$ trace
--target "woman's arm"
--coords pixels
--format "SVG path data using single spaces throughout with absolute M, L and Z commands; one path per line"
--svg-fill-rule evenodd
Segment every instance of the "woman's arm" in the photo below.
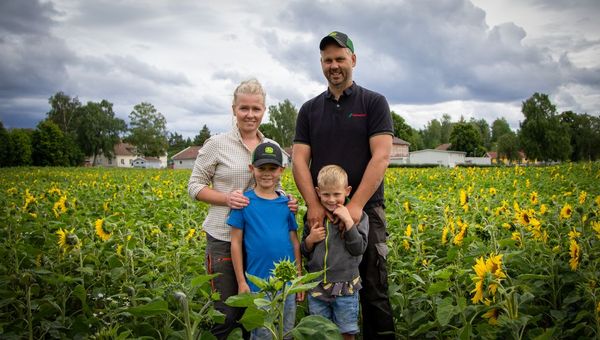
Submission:
M 250 292 L 250 289 L 245 277 L 243 265 L 244 261 L 243 256 L 243 230 L 236 228 L 231 228 L 231 249 L 232 261 L 237 282 L 238 286 L 238 294 Z

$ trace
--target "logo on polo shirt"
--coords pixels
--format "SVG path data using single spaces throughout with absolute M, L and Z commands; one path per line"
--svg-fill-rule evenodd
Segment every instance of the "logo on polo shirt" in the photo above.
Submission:
M 367 114 L 365 113 L 351 113 L 347 116 L 350 118 L 356 117 L 359 118 L 364 117 L 362 118 L 367 117 Z

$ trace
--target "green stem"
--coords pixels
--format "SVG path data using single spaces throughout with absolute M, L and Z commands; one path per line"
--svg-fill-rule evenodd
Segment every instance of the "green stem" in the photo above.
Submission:
M 28 324 L 29 340 L 33 340 L 33 333 L 32 316 L 31 295 L 31 287 L 29 284 L 27 287 L 26 297 L 27 303 L 27 314 Z

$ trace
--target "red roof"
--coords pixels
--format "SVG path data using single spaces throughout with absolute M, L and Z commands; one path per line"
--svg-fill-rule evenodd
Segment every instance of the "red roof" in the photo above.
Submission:
M 451 144 L 449 143 L 444 143 L 446 144 L 442 144 L 436 147 L 435 149 L 438 150 L 446 151 L 450 148 Z
M 395 137 L 393 137 L 393 144 L 400 145 L 410 145 L 410 143 L 399 138 Z
M 179 160 L 196 159 L 198 154 L 198 152 L 201 148 L 201 146 L 190 146 L 176 154 L 171 158 L 174 160 Z
M 134 156 L 136 155 L 135 150 L 136 150 L 135 146 L 132 145 L 128 143 L 119 143 L 114 146 L 114 151 L 115 155 L 124 156 Z

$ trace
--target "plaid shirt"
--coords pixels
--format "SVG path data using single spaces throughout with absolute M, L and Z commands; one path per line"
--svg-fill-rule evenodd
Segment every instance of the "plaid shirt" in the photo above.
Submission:
M 194 200 L 201 190 L 208 186 L 219 192 L 228 193 L 238 189 L 244 192 L 253 187 L 254 180 L 248 166 L 251 162 L 252 151 L 243 142 L 238 129 L 234 129 L 228 132 L 213 136 L 207 140 L 199 151 L 188 185 L 188 193 Z M 218 240 L 230 242 L 230 228 L 226 223 L 230 208 L 225 206 L 210 205 L 207 216 L 203 223 L 204 231 Z M 271 141 L 265 138 L 259 130 L 260 142 Z

